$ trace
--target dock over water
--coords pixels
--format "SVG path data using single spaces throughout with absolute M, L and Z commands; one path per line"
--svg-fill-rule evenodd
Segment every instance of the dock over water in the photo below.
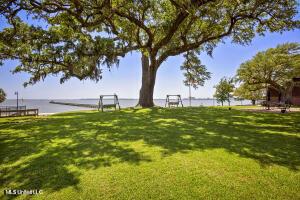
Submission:
M 77 103 L 61 102 L 55 101 L 51 101 L 48 103 L 55 104 L 63 105 L 74 106 L 80 107 L 93 108 L 98 109 L 99 106 L 96 104 L 83 104 Z

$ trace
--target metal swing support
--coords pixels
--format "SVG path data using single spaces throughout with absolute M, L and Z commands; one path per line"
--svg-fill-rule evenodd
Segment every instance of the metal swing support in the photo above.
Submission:
M 183 108 L 182 98 L 181 100 L 181 95 L 167 95 L 166 98 L 165 107 L 168 107 L 166 106 L 170 107 L 174 106 L 174 107 L 176 106 L 177 107 L 181 105 Z M 175 98 L 174 100 L 170 99 L 170 97 L 175 97 Z
M 115 93 L 114 95 L 100 95 L 98 109 L 99 112 L 101 108 L 102 113 L 104 110 L 105 109 L 114 108 L 116 111 L 118 107 L 119 110 L 121 110 L 119 102 L 118 97 Z M 113 97 L 113 103 L 107 104 L 105 104 L 103 100 L 104 100 L 105 97 Z

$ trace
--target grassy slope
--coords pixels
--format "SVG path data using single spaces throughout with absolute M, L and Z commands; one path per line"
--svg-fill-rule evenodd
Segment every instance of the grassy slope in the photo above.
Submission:
M 42 199 L 182 199 L 204 198 L 217 199 L 300 199 L 300 113 L 281 114 L 263 113 L 254 113 L 236 110 L 231 111 L 220 108 L 185 108 L 183 109 L 156 109 L 126 110 L 119 112 L 111 112 L 101 113 L 94 111 L 67 113 L 47 117 L 31 118 L 20 118 L 0 119 L 0 180 L 1 190 L 9 188 L 32 189 L 43 189 L 44 193 L 33 198 Z M 4 196 L 1 192 L 0 198 Z

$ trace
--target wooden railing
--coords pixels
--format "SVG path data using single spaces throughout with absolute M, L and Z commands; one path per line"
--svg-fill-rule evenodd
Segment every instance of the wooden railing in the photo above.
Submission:
M 0 106 L 0 110 L 2 111 L 15 110 L 26 110 L 26 106 L 17 106 L 19 107 L 15 106 Z
M 0 117 L 8 117 L 25 116 L 38 116 L 39 112 L 39 109 L 27 109 L 23 110 L 17 109 L 19 110 L 15 110 L 5 109 L 7 110 L 0 109 Z

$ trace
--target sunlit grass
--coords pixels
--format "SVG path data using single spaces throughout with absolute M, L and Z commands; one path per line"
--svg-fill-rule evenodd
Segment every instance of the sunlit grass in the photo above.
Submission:
M 257 113 L 237 110 L 241 107 L 236 107 L 232 110 L 225 108 L 199 108 L 161 109 L 129 109 L 113 112 L 104 112 L 90 111 L 63 113 L 47 117 L 5 118 L 0 119 L 0 181 L 1 189 L 42 189 L 44 194 L 29 197 L 39 199 L 221 199 L 300 199 L 300 113 L 279 114 L 275 113 Z M 28 196 L 12 196 L 8 198 L 27 199 Z M 6 198 L 1 192 L 0 198 Z

